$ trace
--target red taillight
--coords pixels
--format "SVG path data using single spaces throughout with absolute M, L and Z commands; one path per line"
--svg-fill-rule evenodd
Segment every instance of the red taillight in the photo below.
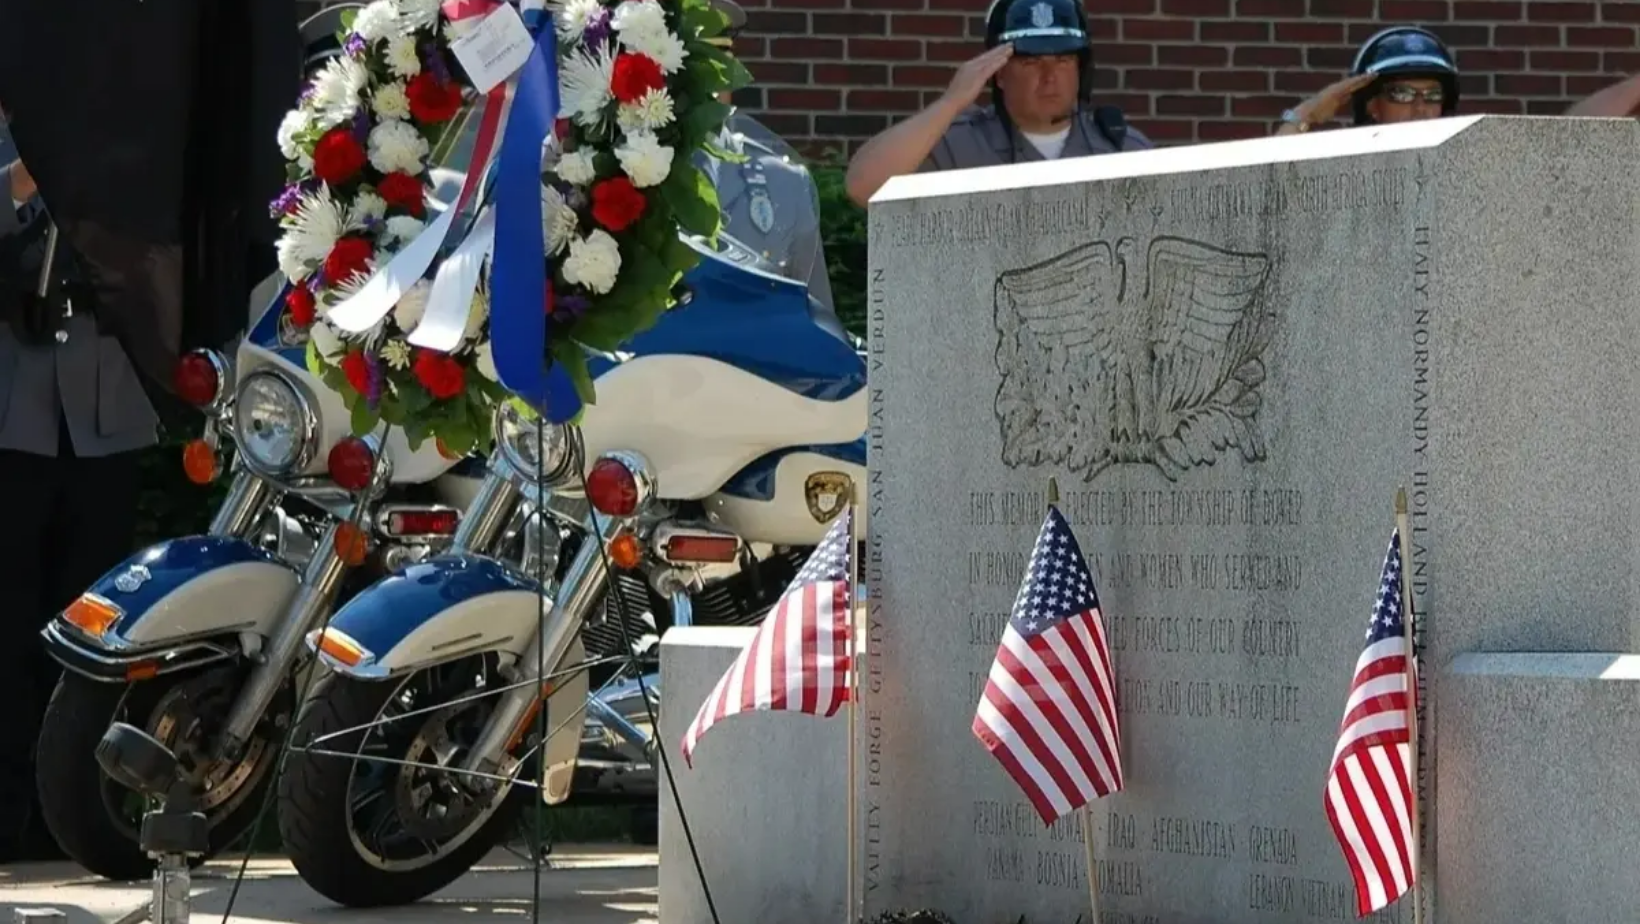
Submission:
M 602 458 L 594 464 L 586 479 L 586 491 L 588 499 L 592 506 L 602 513 L 612 516 L 629 516 L 636 510 L 639 498 L 639 490 L 636 475 L 621 462 L 613 458 Z
M 190 352 L 179 359 L 173 371 L 173 386 L 180 399 L 196 407 L 203 407 L 212 403 L 217 396 L 221 383 L 216 367 L 209 357 L 200 352 Z
M 390 513 L 387 518 L 386 530 L 390 535 L 398 536 L 450 535 L 454 533 L 458 524 L 459 514 L 453 510 L 398 510 Z
M 331 478 L 339 486 L 349 491 L 361 491 L 369 486 L 375 469 L 375 457 L 369 446 L 364 440 L 354 437 L 349 437 L 336 444 L 328 454 L 328 470 Z

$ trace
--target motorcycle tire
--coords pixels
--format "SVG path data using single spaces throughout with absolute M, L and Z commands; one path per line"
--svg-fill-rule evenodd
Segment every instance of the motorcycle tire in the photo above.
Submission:
M 118 793 L 131 793 L 108 779 L 95 758 L 96 747 L 113 721 L 123 721 L 145 728 L 164 693 L 178 678 L 158 678 L 128 686 L 94 681 L 65 670 L 46 707 L 36 745 L 36 787 L 44 823 L 53 838 L 69 858 L 96 876 L 115 881 L 149 880 L 155 864 L 139 847 L 137 829 L 118 822 L 107 800 L 109 787 Z M 263 772 L 251 792 L 223 817 L 211 819 L 208 854 L 190 861 L 195 867 L 233 845 L 252 828 L 265 803 L 273 772 Z M 125 716 L 117 715 L 125 705 Z
M 354 760 L 336 755 L 357 753 L 369 728 L 401 685 L 390 681 L 364 682 L 329 673 L 317 684 L 293 730 L 292 742 L 311 742 L 331 735 L 322 746 L 331 754 L 316 754 L 291 747 L 279 785 L 278 808 L 279 829 L 286 854 L 304 882 L 326 898 L 351 908 L 384 907 L 411 904 L 454 883 L 507 838 L 526 802 L 517 787 L 510 789 L 501 804 L 471 837 L 432 863 L 402 872 L 387 871 L 369 862 L 355 849 L 350 829 L 350 786 Z

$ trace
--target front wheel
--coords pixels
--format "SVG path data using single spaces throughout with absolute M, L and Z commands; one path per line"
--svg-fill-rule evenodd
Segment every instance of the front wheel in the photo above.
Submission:
M 95 875 L 118 881 L 150 879 L 155 864 L 139 847 L 141 821 L 147 807 L 145 798 L 108 778 L 95 759 L 96 747 L 111 724 L 120 720 L 145 730 L 176 753 L 183 768 L 202 788 L 202 808 L 209 825 L 209 852 L 198 863 L 229 847 L 252 827 L 264 803 L 278 749 L 276 740 L 260 735 L 253 738 L 238 762 L 230 766 L 209 763 L 204 757 L 218 723 L 226 716 L 241 675 L 232 667 L 184 676 L 168 676 L 126 685 L 97 682 L 70 671 L 64 671 L 44 713 L 36 751 L 36 783 L 43 819 L 49 832 L 69 857 Z
M 497 698 L 472 695 L 500 683 L 484 658 L 472 657 L 421 670 L 401 680 L 363 682 L 331 673 L 318 684 L 293 732 L 293 743 L 279 789 L 279 828 L 288 857 L 305 882 L 332 901 L 351 907 L 378 907 L 412 903 L 453 883 L 503 839 L 523 806 L 528 788 L 504 786 L 488 791 L 475 780 L 432 768 L 457 762 L 477 740 Z

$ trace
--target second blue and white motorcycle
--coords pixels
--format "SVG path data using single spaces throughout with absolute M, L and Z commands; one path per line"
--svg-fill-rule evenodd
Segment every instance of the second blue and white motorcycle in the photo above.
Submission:
M 757 253 L 724 234 L 717 249 L 695 240 L 704 260 L 685 278 L 686 298 L 620 354 L 593 361 L 598 398 L 576 426 L 542 425 L 504 404 L 495 417 L 496 450 L 448 552 L 389 575 L 341 609 L 327 627 L 307 637 L 328 669 L 299 716 L 279 794 L 280 829 L 285 848 L 302 877 L 323 895 L 348 906 L 378 906 L 412 902 L 450 884 L 496 845 L 533 792 L 514 781 L 541 780 L 540 797 L 550 804 L 626 798 L 656 802 L 654 716 L 659 711 L 658 638 L 670 625 L 754 624 L 762 619 L 865 477 L 866 369 L 860 346 L 809 293 Z M 522 517 L 522 549 L 503 548 L 503 537 Z M 540 702 L 539 665 L 546 666 L 546 702 Z

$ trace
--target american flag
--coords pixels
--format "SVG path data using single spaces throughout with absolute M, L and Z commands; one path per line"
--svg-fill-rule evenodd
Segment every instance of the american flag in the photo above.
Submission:
M 1402 602 L 1403 569 L 1398 530 L 1393 532 L 1381 575 L 1381 581 L 1362 652 L 1356 665 L 1325 789 L 1325 810 L 1354 879 L 1360 916 L 1381 909 L 1405 894 L 1415 883 L 1415 850 L 1412 813 L 1416 811 L 1411 766 L 1411 733 L 1415 704 L 1415 665 L 1411 658 Z
M 1123 783 L 1113 669 L 1094 582 L 1074 536 L 1056 507 L 1052 506 L 1040 531 L 972 723 L 972 731 L 1033 804 L 1046 824 L 1096 799 L 1121 790 Z
M 824 717 L 835 715 L 849 698 L 851 583 L 849 578 L 851 506 L 843 511 L 743 650 L 699 709 L 682 742 L 682 753 L 687 765 L 701 737 L 712 726 L 730 716 L 747 711 L 794 711 Z

